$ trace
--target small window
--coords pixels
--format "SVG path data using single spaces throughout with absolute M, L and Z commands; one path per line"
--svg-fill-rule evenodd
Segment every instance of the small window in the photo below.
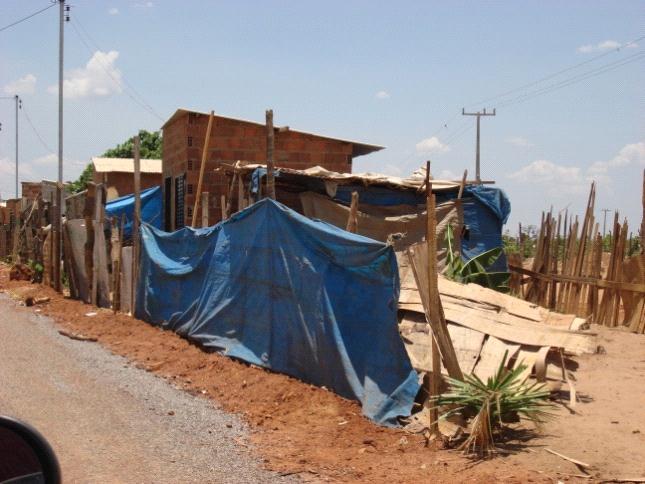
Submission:
M 193 139 L 192 136 L 189 136 L 187 140 L 187 143 L 189 147 L 192 147 L 193 143 Z
M 192 207 L 187 207 L 187 216 L 192 222 L 193 209 Z
M 188 160 L 187 164 L 188 170 L 191 171 L 193 170 L 193 162 L 192 160 Z
M 193 192 L 193 184 L 188 184 L 187 187 L 187 192 L 188 194 L 192 194 Z

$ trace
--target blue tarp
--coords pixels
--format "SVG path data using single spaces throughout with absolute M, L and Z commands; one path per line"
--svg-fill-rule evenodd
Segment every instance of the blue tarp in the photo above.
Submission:
M 162 228 L 162 196 L 161 187 L 157 186 L 145 190 L 141 192 L 141 220 L 157 228 Z M 131 238 L 134 209 L 134 195 L 130 194 L 110 201 L 106 203 L 105 209 L 107 217 L 115 217 L 120 221 L 124 213 L 126 222 L 124 230 L 124 238 L 127 239 Z
M 397 328 L 397 306 L 399 291 L 398 267 L 392 248 L 380 242 L 347 232 L 324 222 L 311 220 L 275 201 L 264 199 L 215 226 L 202 229 L 184 228 L 173 233 L 166 233 L 147 225 L 142 225 L 142 244 L 136 313 L 137 317 L 173 330 L 186 337 L 230 356 L 331 389 L 344 397 L 361 401 L 364 415 L 380 424 L 397 425 L 396 416 L 408 416 L 419 387 L 417 375 L 412 367 Z

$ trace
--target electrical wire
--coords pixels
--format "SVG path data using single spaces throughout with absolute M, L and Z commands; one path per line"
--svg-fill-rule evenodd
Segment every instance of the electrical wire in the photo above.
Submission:
M 619 52 L 627 46 L 634 46 L 639 41 L 645 39 L 645 35 L 644 35 L 623 44 L 619 47 L 595 56 L 591 58 L 560 70 L 536 80 L 509 90 L 499 94 L 465 106 L 469 108 L 484 104 L 499 99 L 506 97 L 511 94 L 515 93 L 524 89 L 529 88 L 556 77 L 560 75 L 583 66 L 612 54 Z
M 43 147 L 51 154 L 55 154 L 55 153 L 44 140 L 36 128 L 28 114 L 23 103 L 21 109 L 21 110 L 24 115 L 26 120 Z
M 558 82 L 504 101 L 497 106 L 500 107 L 505 107 L 521 103 L 542 95 L 547 94 L 608 72 L 612 71 L 630 63 L 638 61 L 645 58 L 645 52 L 639 52 L 625 58 L 612 62 Z
M 1 28 L 0 27 L 0 32 L 1 32 L 21 23 L 43 12 L 56 5 L 58 3 L 53 3 L 48 6 L 41 9 L 27 16 L 9 24 Z
M 126 93 L 126 95 L 142 108 L 161 121 L 165 121 L 143 98 L 134 88 L 131 84 L 126 81 L 124 77 L 122 77 L 122 81 L 114 77 L 114 76 L 100 58 L 97 58 L 98 64 L 110 79 L 121 89 Z M 91 55 L 95 53 L 88 43 L 81 32 L 76 26 L 77 23 L 84 32 L 86 36 L 94 45 L 97 50 L 103 51 L 91 38 L 87 32 L 82 26 L 76 17 L 74 21 L 70 22 L 75 32 L 79 39 Z M 127 86 L 123 86 L 125 82 Z

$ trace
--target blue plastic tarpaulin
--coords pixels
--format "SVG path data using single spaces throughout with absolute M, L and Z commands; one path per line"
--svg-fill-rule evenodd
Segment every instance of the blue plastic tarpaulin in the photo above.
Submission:
M 141 197 L 141 220 L 157 228 L 162 228 L 162 196 L 161 187 L 157 186 L 142 191 L 140 195 Z M 119 222 L 124 214 L 125 216 L 124 238 L 127 239 L 131 238 L 134 212 L 134 195 L 130 194 L 110 201 L 106 203 L 105 209 L 107 217 L 116 217 Z
M 331 389 L 344 397 L 361 401 L 364 415 L 380 424 L 397 425 L 397 416 L 409 416 L 419 385 L 396 326 L 399 279 L 396 258 L 392 248 L 380 242 L 347 232 L 324 222 L 311 220 L 270 199 L 264 199 L 215 226 L 201 229 L 184 228 L 173 233 L 166 233 L 147 225 L 142 226 L 142 245 L 136 307 L 136 317 L 173 330 L 192 340 L 230 356 Z

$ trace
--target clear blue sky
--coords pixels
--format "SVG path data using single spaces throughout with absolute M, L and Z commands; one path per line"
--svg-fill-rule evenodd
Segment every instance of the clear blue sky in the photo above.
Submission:
M 645 39 L 628 46 L 627 42 L 645 35 L 645 3 L 638 1 L 429 2 L 323 1 L 210 1 L 130 0 L 101 1 L 75 0 L 66 29 L 65 179 L 74 179 L 89 159 L 127 138 L 141 128 L 156 130 L 163 123 L 140 104 L 147 104 L 164 120 L 179 106 L 261 121 L 266 108 L 274 108 L 276 124 L 387 146 L 385 151 L 355 159 L 354 170 L 406 175 L 431 158 L 434 176 L 460 176 L 465 168 L 474 173 L 474 119 L 460 116 L 461 109 L 497 108 L 497 117 L 482 119 L 482 177 L 495 180 L 510 196 L 513 211 L 508 227 L 516 232 L 517 222 L 538 224 L 541 209 L 568 207 L 582 214 L 590 179 L 599 180 L 597 208 L 619 209 L 635 232 L 640 221 L 642 172 L 645 165 L 645 61 Z M 57 152 L 57 6 L 29 20 L 0 33 L 0 96 L 20 92 L 26 112 L 48 147 Z M 21 179 L 56 178 L 56 158 L 41 143 L 21 114 Z M 14 127 L 12 102 L 0 101 L 0 195 L 13 196 Z M 48 5 L 50 0 L 1 0 L 0 27 Z M 550 86 L 604 65 L 630 59 L 635 61 L 552 92 Z M 605 53 L 604 57 L 533 86 L 483 104 L 479 102 Z M 545 87 L 546 93 L 504 106 L 504 102 Z

